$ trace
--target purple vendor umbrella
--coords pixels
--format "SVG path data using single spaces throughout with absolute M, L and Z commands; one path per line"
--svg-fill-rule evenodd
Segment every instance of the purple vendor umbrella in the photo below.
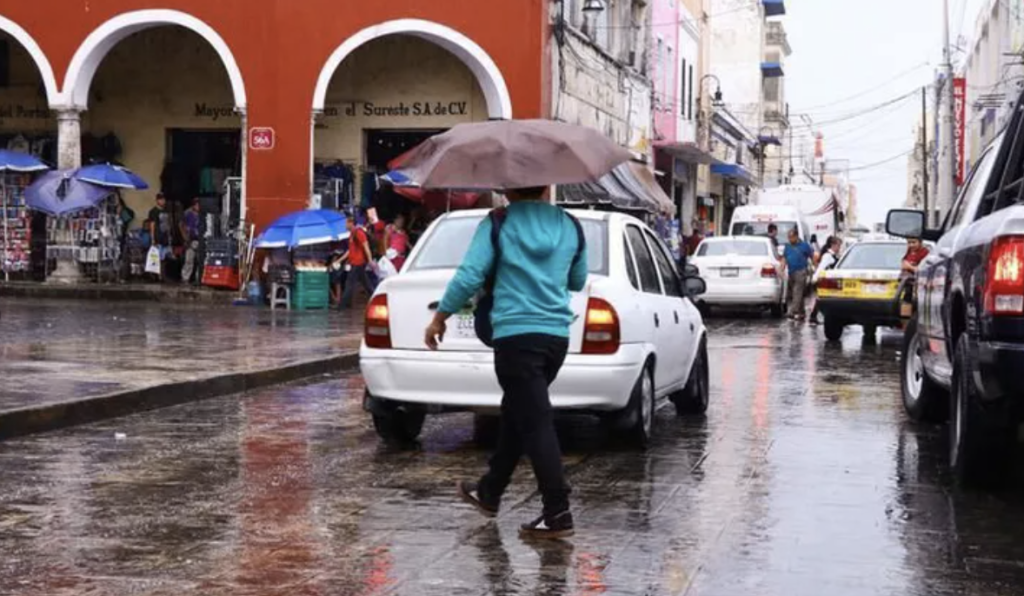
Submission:
M 26 205 L 31 209 L 43 212 L 53 216 L 60 216 L 95 207 L 112 193 L 110 189 L 101 187 L 73 178 L 74 170 L 48 172 L 41 176 L 25 190 Z

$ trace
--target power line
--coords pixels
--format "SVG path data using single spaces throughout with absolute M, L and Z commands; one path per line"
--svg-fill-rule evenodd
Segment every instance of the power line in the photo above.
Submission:
M 861 171 L 875 168 L 895 161 L 904 157 L 908 156 L 915 151 L 916 147 L 912 147 L 911 149 L 883 160 L 861 166 L 851 167 L 846 169 L 846 172 Z
M 930 66 L 930 61 L 925 61 L 911 68 L 901 72 L 887 80 L 873 87 L 858 93 L 835 101 L 808 107 L 801 110 L 802 113 L 807 113 L 816 109 L 840 104 L 855 99 L 862 97 L 910 74 L 924 67 Z

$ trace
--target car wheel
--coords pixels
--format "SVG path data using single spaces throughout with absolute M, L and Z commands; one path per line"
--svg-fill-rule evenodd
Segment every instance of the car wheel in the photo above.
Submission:
M 473 422 L 473 439 L 476 444 L 481 447 L 494 447 L 497 443 L 500 430 L 500 417 L 491 415 L 475 414 Z
M 418 439 L 425 421 L 426 413 L 421 411 L 411 411 L 400 408 L 394 408 L 385 412 L 373 413 L 373 421 L 376 432 L 386 442 L 399 445 L 409 445 Z
M 840 341 L 842 337 L 845 326 L 845 322 L 832 316 L 825 316 L 824 329 L 827 340 L 832 341 Z
M 627 410 L 627 416 L 629 423 L 625 431 L 625 438 L 634 446 L 643 449 L 647 447 L 652 436 L 655 407 L 654 371 L 649 363 L 643 370 L 634 387 Z
M 949 415 L 949 395 L 928 376 L 921 353 L 922 349 L 922 340 L 918 332 L 917 320 L 912 318 L 905 328 L 901 364 L 901 390 L 904 407 L 909 417 L 916 421 L 943 422 Z
M 863 325 L 864 341 L 872 342 L 877 339 L 877 326 L 873 325 Z
M 983 409 L 972 375 L 969 347 L 969 341 L 965 333 L 956 345 L 953 369 L 952 390 L 950 394 L 950 464 L 954 478 L 959 484 L 983 486 L 991 485 L 1003 478 L 1013 451 L 1014 433 L 1015 428 L 1001 404 L 987 404 Z
M 684 389 L 672 395 L 670 399 L 675 407 L 677 415 L 701 415 L 705 413 L 708 407 L 710 390 L 709 375 L 709 366 L 705 341 L 702 339 L 697 355 L 691 368 L 689 379 Z
M 780 303 L 770 305 L 769 309 L 771 318 L 780 319 L 784 316 L 784 306 Z

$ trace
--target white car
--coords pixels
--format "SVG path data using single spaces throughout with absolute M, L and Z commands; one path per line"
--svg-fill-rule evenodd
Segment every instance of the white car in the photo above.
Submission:
M 571 327 L 569 353 L 550 394 L 554 409 L 596 413 L 641 446 L 650 438 L 654 411 L 660 400 L 669 398 L 679 413 L 702 414 L 708 406 L 708 366 L 705 325 L 689 296 L 701 293 L 705 287 L 699 276 L 682 280 L 668 250 L 642 222 L 626 214 L 573 210 L 582 225 L 587 243 L 590 275 L 583 291 L 572 295 L 570 304 L 577 315 Z M 446 214 L 430 226 L 398 275 L 387 278 L 378 288 L 367 308 L 364 339 L 360 352 L 360 367 L 367 387 L 363 406 L 371 413 L 379 435 L 388 441 L 409 442 L 418 437 L 426 414 L 453 411 L 476 412 L 475 437 L 480 441 L 493 440 L 502 394 L 494 373 L 493 354 L 475 335 L 472 312 L 468 307 L 448 321 L 448 333 L 437 352 L 427 350 L 423 332 L 487 210 L 469 210 Z
M 771 240 L 756 236 L 728 236 L 704 239 L 699 245 L 689 262 L 698 268 L 698 273 L 706 282 L 707 292 L 698 299 L 701 306 L 750 306 L 767 308 L 774 317 L 781 317 L 784 312 L 785 286 L 779 262 L 773 255 Z

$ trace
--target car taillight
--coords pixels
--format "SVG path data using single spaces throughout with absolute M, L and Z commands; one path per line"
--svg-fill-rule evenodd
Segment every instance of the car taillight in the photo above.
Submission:
M 772 264 L 766 264 L 762 266 L 761 273 L 761 278 L 774 278 L 778 275 L 776 267 Z
M 584 334 L 581 352 L 585 354 L 613 354 L 618 351 L 620 342 L 620 327 L 617 314 L 613 307 L 606 301 L 598 298 L 589 298 L 584 328 Z
M 989 252 L 984 299 L 986 313 L 994 315 L 1024 315 L 1024 237 L 1015 236 L 1000 238 L 993 243 Z
M 836 290 L 842 290 L 843 286 L 843 283 L 841 279 L 821 278 L 817 283 L 817 289 Z
M 366 309 L 365 320 L 365 332 L 364 339 L 367 347 L 381 349 L 392 349 L 392 344 L 390 334 L 388 301 L 386 294 L 381 294 L 372 298 Z

